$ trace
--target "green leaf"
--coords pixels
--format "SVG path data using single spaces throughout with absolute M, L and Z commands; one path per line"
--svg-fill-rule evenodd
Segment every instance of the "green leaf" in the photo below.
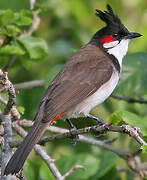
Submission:
M 122 121 L 126 122 L 125 123 L 133 126 L 138 127 L 141 129 L 141 132 L 143 136 L 147 136 L 147 118 L 141 118 L 141 117 L 136 115 L 136 114 L 126 111 L 118 111 L 114 113 L 110 116 L 109 121 L 111 123 L 118 124 Z
M 99 159 L 89 154 L 73 154 L 75 155 L 66 156 L 62 156 L 58 161 L 57 159 L 56 163 L 58 167 L 62 173 L 63 174 L 65 173 L 71 168 L 75 165 L 81 165 L 85 167 L 85 170 L 81 169 L 78 169 L 69 176 L 68 175 L 67 180 L 70 180 L 81 179 L 81 177 L 85 180 L 89 178 L 95 174 L 96 174 L 99 166 Z
M 147 153 L 147 145 L 142 145 L 141 148 L 143 153 Z
M 13 37 L 14 36 L 15 37 L 20 31 L 20 29 L 14 25 L 7 25 L 7 27 L 1 28 L 0 29 L 0 34 L 6 36 Z
M 20 33 L 21 30 L 16 26 L 14 25 L 8 25 L 7 28 L 7 35 L 10 36 L 15 36 L 19 33 Z
M 103 152 L 99 154 L 100 163 L 99 166 L 98 172 L 95 178 L 98 179 L 106 174 L 112 169 L 116 166 L 117 160 L 118 159 L 117 155 L 113 154 L 115 153 L 109 152 Z
M 30 11 L 26 10 L 22 10 L 18 13 L 15 13 L 14 15 L 14 19 L 13 23 L 17 24 L 19 26 L 27 26 L 31 24 L 32 22 L 32 13 Z
M 112 114 L 111 115 L 109 118 L 109 122 L 115 125 L 117 125 L 121 122 L 123 121 L 122 116 L 122 111 L 118 111 Z
M 147 80 L 146 76 L 147 72 L 147 53 L 133 53 L 135 54 L 130 54 L 125 57 L 123 61 L 123 70 L 121 78 L 120 83 L 115 92 L 125 96 L 134 96 L 138 94 L 143 96 L 143 95 L 147 93 Z
M 35 156 L 37 155 L 33 156 L 34 154 L 33 152 L 32 155 L 30 158 L 28 158 L 23 168 L 23 171 L 26 178 L 30 180 L 34 180 L 38 179 L 39 175 L 39 171 L 42 161 L 41 163 L 40 159 L 37 159 L 39 158 Z M 30 172 L 32 173 L 27 173 Z
M 21 113 L 23 116 L 25 109 L 23 106 L 18 106 L 17 108 L 20 114 Z
M 55 178 L 50 170 L 49 170 L 47 165 L 43 162 L 43 164 L 42 162 L 39 170 L 39 173 L 41 178 L 39 179 L 46 180 L 55 180 Z
M 13 11 L 12 11 L 8 9 L 9 10 L 0 10 L 0 25 L 6 25 L 12 22 L 14 15 Z
M 48 48 L 46 43 L 43 39 L 31 36 L 31 35 L 26 34 L 22 34 L 19 38 L 18 36 L 18 41 L 24 46 L 28 53 L 31 59 L 41 59 L 45 58 L 48 53 Z
M 5 45 L 5 46 L 0 48 L 0 54 L 3 55 L 24 55 L 25 53 L 24 49 L 23 51 L 21 47 L 14 45 Z
M 24 176 L 28 179 L 35 180 L 35 173 L 34 170 L 33 172 L 34 168 L 31 163 L 30 160 L 31 159 L 28 159 L 25 164 L 23 168 L 23 172 Z M 27 173 L 30 172 L 32 173 Z

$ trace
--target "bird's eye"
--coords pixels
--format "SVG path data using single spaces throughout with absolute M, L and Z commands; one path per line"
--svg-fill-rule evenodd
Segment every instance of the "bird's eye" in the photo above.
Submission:
M 112 37 L 117 37 L 119 35 L 116 33 L 112 35 L 114 36 Z

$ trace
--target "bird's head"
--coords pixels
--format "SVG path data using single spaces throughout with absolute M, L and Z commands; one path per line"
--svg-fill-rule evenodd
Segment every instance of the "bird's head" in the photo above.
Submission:
M 110 5 L 107 5 L 107 11 L 102 12 L 104 11 L 98 10 L 96 8 L 96 16 L 97 16 L 103 21 L 106 23 L 106 26 L 97 32 L 96 33 L 93 37 L 93 39 L 98 39 L 99 44 L 105 49 L 109 49 L 119 45 L 121 43 L 123 47 L 125 44 L 128 45 L 131 39 L 136 38 L 142 36 L 141 34 L 134 32 L 129 32 L 127 28 L 123 25 L 118 15 L 114 14 L 114 13 Z

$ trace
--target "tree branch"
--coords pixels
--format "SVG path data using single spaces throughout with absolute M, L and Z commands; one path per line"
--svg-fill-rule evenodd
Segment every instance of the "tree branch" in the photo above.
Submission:
M 9 145 L 9 143 L 12 139 L 12 135 L 11 118 L 11 113 L 10 115 L 11 110 L 15 105 L 16 96 L 15 91 L 13 85 L 8 79 L 7 73 L 6 72 L 2 72 L 2 70 L 0 70 L 0 83 L 2 86 L 3 90 L 7 91 L 9 96 L 7 104 L 4 100 L 3 103 L 6 103 L 5 110 L 4 108 L 4 113 L 2 114 L 0 118 L 1 118 L 4 131 L 4 143 L 2 145 L 2 149 L 1 166 L 1 179 L 3 180 L 7 180 L 11 178 L 12 179 L 17 178 L 14 176 L 10 176 L 12 175 L 6 176 L 8 177 L 3 176 L 4 170 L 6 165 L 8 161 L 12 155 L 12 153 L 11 149 Z
M 130 168 L 134 171 L 142 175 L 145 175 L 146 171 L 146 169 L 141 169 L 138 167 L 142 167 L 144 163 L 137 163 L 136 161 L 136 157 L 134 153 L 131 153 L 121 149 L 112 146 L 108 144 L 104 141 L 100 141 L 93 138 L 88 137 L 81 135 L 79 135 L 79 141 L 94 145 L 100 147 L 101 147 L 113 152 L 126 161 Z M 72 135 L 76 135 L 84 133 L 93 131 L 93 130 L 97 132 L 102 133 L 104 126 L 106 126 L 106 130 L 108 129 L 108 125 L 103 125 L 101 126 L 94 126 L 76 130 L 73 131 L 72 134 L 66 129 L 62 129 L 57 127 L 52 126 L 47 128 L 47 130 L 49 130 L 53 132 L 60 133 L 50 136 L 42 137 L 40 141 L 38 142 L 41 144 L 43 144 L 49 141 L 52 141 L 56 139 L 70 138 L 71 136 Z M 109 127 L 109 131 L 125 133 L 130 135 L 130 132 L 134 131 L 134 128 L 133 130 L 131 126 L 130 129 L 129 133 L 128 131 L 128 128 L 120 126 L 112 126 L 112 124 L 110 129 Z M 23 124 L 23 125 L 27 126 L 31 126 L 33 123 L 32 124 L 30 120 L 28 123 L 28 125 L 27 124 L 26 120 L 24 120 L 24 124 L 21 122 L 21 126 Z M 21 142 L 12 142 L 11 146 L 17 145 Z M 133 134 L 131 133 L 131 136 L 135 137 L 134 136 Z M 16 124 L 19 122 L 15 122 Z M 125 128 L 125 132 L 124 130 Z M 141 141 L 140 143 L 142 143 Z
M 14 85 L 16 89 L 28 89 L 33 88 L 40 87 L 44 86 L 45 81 L 43 80 L 37 80 L 33 81 L 25 82 L 17 84 Z M 115 94 L 111 95 L 112 98 L 125 101 L 129 103 L 134 103 L 147 104 L 147 100 L 146 100 L 142 98 L 137 99 L 130 97 L 126 96 L 122 96 L 114 95 Z
M 129 125 L 116 126 L 111 124 L 105 124 L 101 126 L 97 125 L 92 126 L 83 128 L 81 129 L 77 129 L 73 131 L 72 130 L 72 135 L 75 135 L 87 133 L 93 131 L 98 132 L 96 133 L 109 132 L 116 132 L 128 134 L 128 135 L 136 140 L 139 144 L 143 145 L 147 145 L 147 143 L 141 138 L 140 133 L 140 129 L 136 127 L 133 127 Z M 46 141 L 50 140 L 55 139 L 59 139 L 71 137 L 71 132 L 68 132 L 70 131 L 64 129 L 62 132 L 60 131 L 62 134 L 58 134 L 54 136 L 49 136 L 45 137 L 42 139 L 42 143 Z M 24 119 L 16 122 L 19 124 L 19 125 L 27 127 L 31 127 L 33 125 L 33 121 L 28 120 Z M 60 132 L 58 131 L 62 129 L 59 129 L 55 126 L 51 126 L 47 128 L 47 130 L 55 132 Z
M 110 96 L 116 99 L 125 101 L 129 103 L 134 103 L 147 104 L 147 100 L 146 100 L 142 98 L 136 99 L 131 97 L 125 96 L 112 95 Z
M 41 142 L 44 143 L 49 140 L 58 139 L 69 138 L 73 135 L 77 135 L 86 133 L 90 132 L 94 132 L 101 133 L 110 131 L 111 132 L 116 132 L 123 133 L 127 134 L 136 140 L 139 144 L 143 145 L 147 145 L 147 144 L 140 136 L 138 132 L 138 128 L 132 127 L 129 125 L 116 126 L 108 124 L 107 124 L 100 126 L 98 125 L 87 127 L 80 129 L 75 130 L 71 132 L 66 132 L 61 134 L 51 135 L 53 136 L 48 136 L 41 138 Z
M 0 117 L 2 121 L 4 129 L 4 143 L 2 145 L 1 163 L 1 180 L 8 180 L 12 179 L 13 180 L 17 180 L 16 176 L 10 175 L 6 177 L 7 176 L 3 176 L 4 171 L 5 167 L 9 160 L 12 155 L 12 153 L 11 149 L 9 145 L 9 143 L 12 139 L 12 135 L 11 120 L 9 115 L 1 115 L 1 117 Z
M 53 159 L 48 155 L 47 154 L 41 147 L 40 145 L 36 144 L 34 147 L 35 152 L 40 156 L 47 165 L 48 167 L 49 168 L 56 179 L 57 180 L 63 180 L 75 170 L 78 168 L 82 168 L 83 167 L 79 165 L 75 167 L 71 168 L 70 172 L 69 170 L 63 177 L 57 168 L 54 162 L 55 160 Z M 19 135 L 23 136 L 24 138 L 27 134 L 26 130 L 25 132 L 24 129 L 15 122 L 15 123 L 12 124 L 15 126 L 13 126 Z
M 3 72 L 0 68 L 0 83 L 2 86 L 2 91 L 4 91 L 8 92 L 8 97 L 9 95 L 8 102 L 6 101 L 1 97 L 0 98 L 1 99 L 0 102 L 4 104 L 5 106 L 4 113 L 5 115 L 9 115 L 11 113 L 13 115 L 14 119 L 20 119 L 20 115 L 17 109 L 16 108 L 15 103 L 16 105 L 16 94 L 15 89 L 12 83 L 11 84 L 11 80 L 10 82 L 8 78 L 8 74 L 7 72 Z

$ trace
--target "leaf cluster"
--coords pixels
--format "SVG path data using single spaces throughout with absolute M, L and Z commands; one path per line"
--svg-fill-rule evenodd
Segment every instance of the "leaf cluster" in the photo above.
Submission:
M 5 58 L 13 55 L 14 56 L 23 56 L 27 60 L 31 59 L 32 60 L 43 59 L 47 56 L 48 52 L 48 50 L 46 42 L 42 39 L 28 34 L 27 32 L 29 29 L 32 23 L 33 19 L 33 12 L 25 9 L 18 12 L 12 12 L 14 11 L 7 9 L 9 10 L 0 10 L 0 56 Z

